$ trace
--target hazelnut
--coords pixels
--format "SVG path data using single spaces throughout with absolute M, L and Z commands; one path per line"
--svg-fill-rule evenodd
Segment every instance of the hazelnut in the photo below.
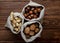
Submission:
M 28 16 L 29 19 L 31 19 L 31 16 Z
M 37 13 L 37 10 L 35 8 L 34 13 Z
M 40 8 L 37 9 L 39 13 L 41 10 Z
M 36 28 L 35 31 L 36 33 L 39 32 L 39 28 Z
M 31 8 L 31 10 L 34 10 L 34 8 Z
M 30 9 L 29 5 L 27 8 L 28 9 Z
M 34 18 L 37 18 L 37 15 L 34 15 Z
M 33 24 L 30 26 L 30 30 L 35 30 L 36 27 L 35 24 Z
M 34 12 L 30 11 L 29 10 L 29 14 L 32 14 Z
M 29 26 L 28 28 L 27 26 L 24 31 L 26 34 L 29 34 L 30 30 Z
M 32 17 L 35 15 L 33 14 L 29 15 Z
M 26 17 L 29 15 L 25 14 L 23 15 Z
M 32 31 L 30 31 L 29 35 L 33 36 L 34 34 L 34 32 Z

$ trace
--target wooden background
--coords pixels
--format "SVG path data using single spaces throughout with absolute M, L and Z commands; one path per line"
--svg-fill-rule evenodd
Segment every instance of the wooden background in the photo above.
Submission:
M 45 10 L 45 14 L 43 22 L 43 30 L 40 38 L 38 38 L 34 41 L 32 42 L 35 43 L 35 42 L 38 43 L 40 42 L 40 43 L 44 42 L 45 43 L 46 42 L 47 43 L 51 42 L 49 43 L 59 43 L 60 41 L 60 0 L 32 0 L 40 4 L 43 4 L 44 5 L 46 9 Z M 10 12 L 12 11 L 17 12 L 21 12 L 22 8 L 27 4 L 28 4 L 29 0 L 0 0 L 0 43 L 16 43 L 23 42 L 25 41 L 21 38 L 20 34 L 16 35 L 12 33 L 9 29 L 5 28 L 5 26 L 4 26 L 7 20 L 7 16 L 8 17 Z

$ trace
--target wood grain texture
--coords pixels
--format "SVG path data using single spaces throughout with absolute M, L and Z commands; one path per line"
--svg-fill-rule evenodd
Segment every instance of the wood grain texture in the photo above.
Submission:
M 60 0 L 40 0 L 36 1 L 38 0 L 32 0 L 34 1 L 45 6 L 45 16 L 44 17 L 42 27 L 43 25 L 43 30 L 40 38 L 38 38 L 31 43 L 37 43 L 41 42 L 42 43 L 46 43 L 44 42 L 49 43 L 49 42 L 52 43 L 60 43 Z M 8 16 L 9 16 L 11 11 L 17 12 L 21 12 L 24 6 L 29 3 L 29 0 L 0 0 L 0 43 L 17 43 L 24 42 L 24 40 L 22 39 L 20 34 L 16 35 L 11 32 L 10 29 L 6 28 L 4 27 L 6 26 L 4 26 L 7 20 Z

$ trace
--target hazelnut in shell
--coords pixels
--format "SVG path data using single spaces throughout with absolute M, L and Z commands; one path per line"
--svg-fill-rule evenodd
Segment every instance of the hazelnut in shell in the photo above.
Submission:
M 29 15 L 25 14 L 23 15 L 26 17 Z
M 28 19 L 31 19 L 31 16 L 29 14 Z
M 37 13 L 37 10 L 35 8 L 34 13 Z
M 33 12 L 34 11 L 29 11 L 29 14 L 32 14 Z
M 34 32 L 32 31 L 30 31 L 29 35 L 33 36 L 34 34 Z
M 36 27 L 33 23 L 30 27 L 30 30 L 35 30 Z
M 30 30 L 29 26 L 28 28 L 27 26 L 24 31 L 25 34 L 29 34 Z
M 37 15 L 34 15 L 34 18 L 37 18 Z
M 39 32 L 39 28 L 36 28 L 35 31 L 36 33 Z

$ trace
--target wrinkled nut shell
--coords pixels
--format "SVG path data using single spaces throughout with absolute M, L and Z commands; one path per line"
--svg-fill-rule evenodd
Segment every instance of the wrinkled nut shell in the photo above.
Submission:
M 34 32 L 32 31 L 30 31 L 29 35 L 33 36 L 34 34 Z
M 24 32 L 27 34 L 29 34 L 30 30 L 29 27 L 26 27 Z
M 30 27 L 30 30 L 35 30 L 36 27 L 33 23 Z
M 36 28 L 35 31 L 36 33 L 39 32 L 39 28 Z

